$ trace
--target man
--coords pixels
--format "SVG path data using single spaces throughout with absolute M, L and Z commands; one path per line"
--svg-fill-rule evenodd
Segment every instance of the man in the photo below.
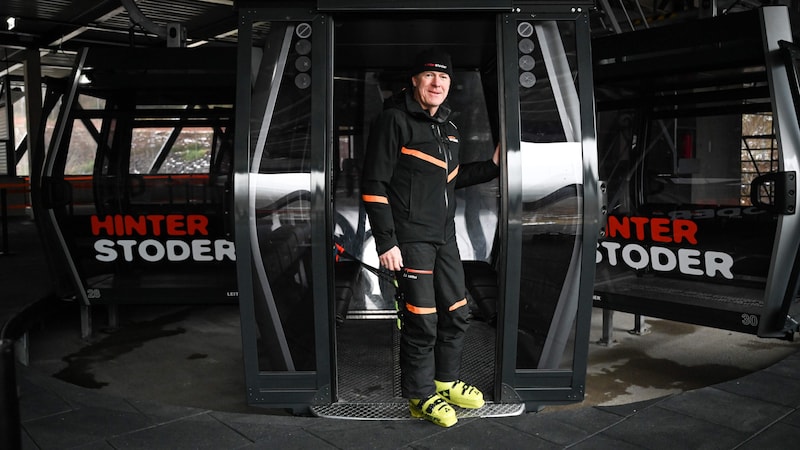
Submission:
M 454 124 L 448 120 L 451 110 L 445 103 L 453 74 L 450 55 L 437 49 L 430 49 L 419 54 L 411 73 L 412 88 L 405 91 L 395 104 L 387 106 L 373 124 L 368 141 L 362 178 L 362 196 L 372 229 L 381 266 L 395 272 L 403 300 L 401 304 L 402 323 L 400 347 L 401 386 L 403 397 L 408 398 L 411 415 L 447 427 L 457 423 L 456 413 L 451 405 L 467 408 L 480 408 L 484 403 L 483 394 L 476 388 L 458 379 L 465 332 L 468 326 L 468 311 L 463 269 L 455 237 L 455 188 L 488 181 L 498 176 L 498 146 L 491 161 L 459 164 L 459 133 Z

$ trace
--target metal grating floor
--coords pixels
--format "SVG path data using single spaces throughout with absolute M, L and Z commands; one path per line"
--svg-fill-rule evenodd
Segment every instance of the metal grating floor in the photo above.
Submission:
M 359 420 L 424 420 L 412 418 L 410 415 L 407 402 L 380 403 L 347 403 L 341 402 L 330 404 L 312 406 L 311 411 L 315 416 L 329 418 Z M 477 417 L 503 417 L 521 415 L 525 409 L 524 404 L 500 404 L 487 403 L 480 409 L 464 409 L 455 407 L 458 419 Z
M 348 320 L 337 328 L 337 369 L 338 401 L 331 404 L 317 405 L 310 408 L 313 414 L 322 417 L 371 420 L 378 419 L 389 420 L 410 419 L 407 402 L 400 394 L 399 347 L 399 333 L 395 320 Z M 494 417 L 516 415 L 524 413 L 524 404 L 493 404 L 496 330 L 485 322 L 473 321 L 468 329 L 462 361 L 461 378 L 481 389 L 487 402 L 485 406 L 476 410 L 457 409 L 458 417 Z

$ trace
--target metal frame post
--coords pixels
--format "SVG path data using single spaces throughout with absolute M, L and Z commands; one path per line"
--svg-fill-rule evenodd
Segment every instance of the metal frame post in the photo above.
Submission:
M 15 374 L 14 347 L 12 340 L 2 339 L 0 344 L 0 447 L 7 449 L 16 449 L 21 448 L 21 438 L 19 404 Z
M 0 255 L 5 255 L 9 254 L 8 220 L 8 214 L 7 191 L 6 187 L 5 188 L 0 189 L 0 213 L 2 216 L 2 246 L 0 249 Z

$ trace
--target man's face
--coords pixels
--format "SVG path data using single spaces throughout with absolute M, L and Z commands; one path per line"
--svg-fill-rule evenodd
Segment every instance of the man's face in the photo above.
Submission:
M 436 71 L 426 71 L 418 74 L 412 77 L 412 83 L 414 87 L 414 97 L 419 102 L 423 109 L 428 110 L 431 115 L 435 114 L 438 108 L 445 100 L 448 94 L 451 80 L 448 74 Z

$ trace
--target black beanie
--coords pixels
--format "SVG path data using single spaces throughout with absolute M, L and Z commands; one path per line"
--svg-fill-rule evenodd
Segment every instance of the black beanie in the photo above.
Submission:
M 411 76 L 427 71 L 436 71 L 445 73 L 452 77 L 453 74 L 451 62 L 451 58 L 449 54 L 437 48 L 431 48 L 421 52 L 416 56 L 415 63 L 412 70 Z

